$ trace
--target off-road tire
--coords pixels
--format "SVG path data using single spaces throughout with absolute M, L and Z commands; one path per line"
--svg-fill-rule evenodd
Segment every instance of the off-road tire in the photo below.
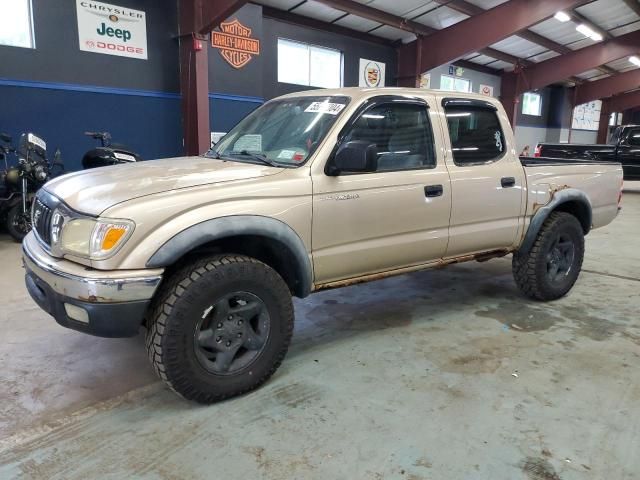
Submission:
M 584 234 L 581 224 L 575 216 L 565 212 L 552 212 L 544 223 L 531 249 L 526 253 L 515 252 L 512 261 L 512 270 L 515 281 L 522 293 L 531 298 L 543 301 L 548 301 L 560 298 L 570 291 L 577 279 L 582 265 L 584 253 Z M 556 240 L 561 234 L 573 241 L 574 256 L 569 273 L 559 282 L 553 282 L 549 280 L 547 273 L 547 257 L 550 253 Z
M 253 258 L 237 255 L 218 255 L 194 261 L 176 272 L 164 281 L 152 305 L 147 325 L 146 345 L 149 358 L 158 376 L 173 390 L 186 399 L 206 404 L 219 401 L 251 391 L 265 382 L 277 370 L 285 356 L 292 336 L 294 321 L 294 314 L 290 290 L 279 274 L 269 266 Z M 270 324 L 269 334 L 258 357 L 244 369 L 234 374 L 218 375 L 210 372 L 198 361 L 194 339 L 203 310 L 214 298 L 237 290 L 242 290 L 258 297 L 263 302 L 268 312 Z

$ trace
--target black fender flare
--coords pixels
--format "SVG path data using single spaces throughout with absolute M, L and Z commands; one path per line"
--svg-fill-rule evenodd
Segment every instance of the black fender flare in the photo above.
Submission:
M 289 250 L 298 281 L 294 289 L 296 296 L 303 298 L 309 295 L 312 289 L 313 273 L 311 262 L 306 248 L 303 242 L 296 232 L 288 225 L 281 221 L 273 218 L 255 215 L 232 215 L 204 221 L 187 228 L 175 235 L 162 245 L 150 258 L 145 265 L 149 268 L 158 268 L 167 267 L 189 252 L 198 247 L 214 241 L 229 237 L 243 235 L 255 235 L 267 237 L 278 242 Z
M 549 202 L 538 210 L 532 218 L 522 243 L 518 249 L 518 253 L 527 253 L 532 247 L 543 224 L 552 212 L 559 206 L 568 202 L 578 202 L 582 204 L 586 207 L 587 217 L 586 221 L 582 222 L 585 235 L 589 232 L 592 222 L 592 205 L 587 195 L 582 191 L 575 189 L 569 188 L 563 190 L 557 191 Z

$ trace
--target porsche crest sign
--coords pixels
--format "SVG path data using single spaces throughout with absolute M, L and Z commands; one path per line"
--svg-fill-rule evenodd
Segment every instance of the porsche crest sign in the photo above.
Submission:
M 229 22 L 223 22 L 220 26 L 220 31 L 213 31 L 211 37 L 212 46 L 219 49 L 222 57 L 234 68 L 239 69 L 245 66 L 254 56 L 260 54 L 260 40 L 251 37 L 252 30 L 242 24 L 236 19 Z

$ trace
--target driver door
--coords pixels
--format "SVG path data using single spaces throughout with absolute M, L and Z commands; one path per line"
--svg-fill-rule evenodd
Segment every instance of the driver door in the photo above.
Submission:
M 447 246 L 451 198 L 449 176 L 443 158 L 443 147 L 440 131 L 433 132 L 432 124 L 437 125 L 437 109 L 429 100 L 390 96 L 376 97 L 367 103 L 367 107 L 357 110 L 338 136 L 337 143 L 359 140 L 375 144 L 377 151 L 377 168 L 374 172 L 360 173 L 343 172 L 334 176 L 326 175 L 326 164 L 312 168 L 313 206 L 312 248 L 316 284 L 321 284 L 438 261 L 444 254 Z

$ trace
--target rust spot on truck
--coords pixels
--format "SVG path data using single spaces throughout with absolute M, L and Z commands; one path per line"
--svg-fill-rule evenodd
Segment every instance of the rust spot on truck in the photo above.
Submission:
M 565 184 L 563 185 L 558 185 L 560 186 L 553 185 L 551 186 L 550 191 L 550 200 L 554 198 L 555 194 L 563 190 L 571 188 L 569 185 Z
M 315 285 L 314 291 L 324 290 L 349 286 L 413 272 L 430 269 L 440 269 L 452 264 L 461 263 L 475 260 L 481 262 L 494 258 L 502 257 L 512 252 L 514 249 L 500 249 L 474 254 L 461 256 L 448 259 L 441 259 L 436 262 L 423 265 L 420 265 L 366 275 L 358 277 L 319 284 Z
M 90 295 L 91 296 L 83 297 L 85 296 L 80 296 L 76 297 L 77 299 L 78 300 L 91 303 L 107 303 L 115 301 L 102 296 Z

